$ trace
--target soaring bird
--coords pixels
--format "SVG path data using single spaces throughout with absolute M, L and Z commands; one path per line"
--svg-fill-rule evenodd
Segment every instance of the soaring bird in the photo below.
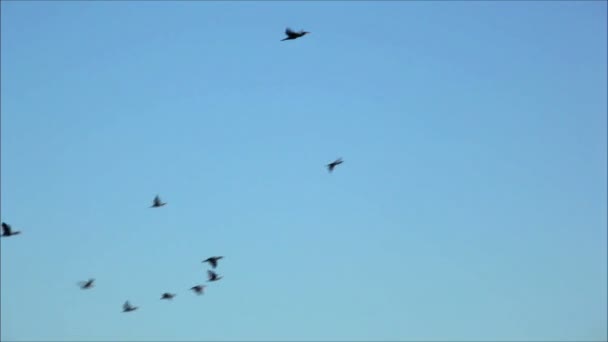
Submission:
M 161 301 L 162 299 L 166 299 L 170 300 L 172 299 L 177 295 L 175 294 L 167 293 L 163 293 L 162 298 L 161 296 Z
M 3 222 L 2 223 L 2 236 L 5 237 L 9 237 L 15 235 L 17 235 L 21 233 L 20 231 L 12 231 L 11 227 L 10 225 Z
M 328 169 L 329 172 L 332 172 L 336 166 L 343 163 L 343 162 L 342 158 L 339 158 L 334 161 L 326 165 Z
M 219 280 L 223 277 L 221 276 L 219 276 L 214 272 L 210 270 L 208 270 L 208 275 L 209 279 L 208 281 L 210 282 Z
M 93 287 L 94 286 L 93 284 L 95 279 L 92 279 L 92 278 L 87 281 L 83 281 L 79 282 L 79 286 L 84 290 L 85 289 L 89 289 Z
M 296 39 L 304 36 L 305 35 L 311 33 L 303 30 L 296 32 L 289 28 L 286 28 L 285 33 L 288 36 L 280 41 L 291 40 Z
M 161 207 L 167 204 L 167 203 L 162 202 L 159 196 L 158 195 L 154 198 L 153 203 L 153 205 L 149 208 L 156 208 Z
M 204 285 L 197 285 L 191 288 L 197 295 L 199 295 L 203 294 L 204 290 L 207 287 Z
M 130 304 L 128 300 L 123 304 L 123 312 L 129 312 L 134 311 L 138 309 L 138 307 L 135 307 Z
M 204 263 L 205 262 L 209 262 L 212 267 L 213 268 L 215 269 L 219 260 L 223 258 L 223 256 L 212 256 L 214 257 L 210 257 L 205 260 L 201 261 Z

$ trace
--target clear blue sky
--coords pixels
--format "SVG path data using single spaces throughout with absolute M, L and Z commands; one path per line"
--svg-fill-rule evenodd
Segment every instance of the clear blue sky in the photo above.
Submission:
M 187 340 L 607 340 L 607 2 L 122 2 L 2 2 L 1 77 L 1 219 L 24 233 L 1 241 L 1 339 L 18 341 Z M 200 261 L 212 255 L 225 255 L 217 270 L 225 277 L 198 298 L 187 289 L 206 280 L 206 268 Z M 280 42 L 286 26 L 313 32 L 300 40 Z M 96 277 L 97 288 L 79 291 L 77 281 Z M 346 160 L 330 175 L 323 166 L 339 156 Z M 157 193 L 169 204 L 159 210 L 147 208 Z M 121 304 L 128 299 L 141 310 L 121 314 Z M 158 300 L 164 291 L 178 293 L 173 303 Z

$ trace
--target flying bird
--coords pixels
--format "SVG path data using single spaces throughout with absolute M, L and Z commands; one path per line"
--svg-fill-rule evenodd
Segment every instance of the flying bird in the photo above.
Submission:
M 153 203 L 153 205 L 149 208 L 156 208 L 161 207 L 167 204 L 167 203 L 162 202 L 159 196 L 158 195 L 154 198 Z
M 205 262 L 209 262 L 212 267 L 213 268 L 215 269 L 217 265 L 219 260 L 223 258 L 223 256 L 212 256 L 214 257 L 210 257 L 207 259 L 202 261 L 203 263 Z
M 223 277 L 221 276 L 219 276 L 214 272 L 210 270 L 208 270 L 208 275 L 209 279 L 208 281 L 210 282 L 219 280 Z
M 304 36 L 305 35 L 311 33 L 303 30 L 296 32 L 289 28 L 286 28 L 285 33 L 288 36 L 280 41 L 291 40 L 296 39 Z
M 89 289 L 93 287 L 94 286 L 93 284 L 95 279 L 92 279 L 92 278 L 87 281 L 83 281 L 79 282 L 79 286 L 84 290 L 85 289 Z
M 15 235 L 17 235 L 21 233 L 20 231 L 12 231 L 11 227 L 10 225 L 3 222 L 2 223 L 2 236 L 5 237 L 9 237 Z
M 163 293 L 162 298 L 161 296 L 161 300 L 164 299 L 172 300 L 176 295 L 176 294 L 167 293 Z
M 326 165 L 326 168 L 327 166 L 329 172 L 332 172 L 336 166 L 343 163 L 343 162 L 342 158 L 339 158 L 334 161 Z
M 138 309 L 138 307 L 135 307 L 130 304 L 128 300 L 123 304 L 123 312 L 129 312 L 134 311 Z
M 207 287 L 204 285 L 197 285 L 191 288 L 197 295 L 199 295 L 203 294 L 204 290 Z

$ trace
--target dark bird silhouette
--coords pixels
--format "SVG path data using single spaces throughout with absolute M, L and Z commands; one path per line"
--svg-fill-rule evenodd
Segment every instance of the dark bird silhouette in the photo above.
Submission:
M 332 172 L 336 166 L 343 163 L 343 162 L 342 158 L 339 158 L 334 161 L 326 165 L 328 169 L 329 172 Z
M 164 299 L 172 300 L 176 295 L 176 294 L 167 293 L 163 293 L 162 298 L 161 296 L 161 300 Z
M 217 265 L 219 260 L 223 258 L 223 256 L 212 256 L 214 257 L 210 257 L 207 259 L 202 261 L 203 263 L 205 262 L 209 262 L 212 267 L 213 268 L 215 269 Z
M 191 288 L 197 295 L 200 295 L 204 293 L 204 289 L 207 287 L 204 285 L 197 285 Z
M 219 280 L 223 277 L 221 276 L 219 276 L 214 272 L 210 270 L 208 270 L 208 275 L 209 279 L 208 281 L 210 282 Z
M 17 235 L 21 233 L 20 231 L 12 231 L 11 227 L 10 225 L 3 222 L 2 223 L 2 236 L 5 237 L 9 237 L 15 235 Z
M 153 203 L 153 205 L 149 208 L 156 208 L 161 207 L 167 204 L 167 203 L 162 202 L 159 196 L 158 195 L 154 198 Z
M 92 278 L 87 281 L 83 281 L 79 282 L 79 286 L 84 290 L 85 289 L 89 289 L 93 287 L 94 281 L 96 279 L 92 279 Z
M 129 303 L 128 299 L 123 305 L 123 312 L 129 312 L 134 311 L 138 309 L 138 307 L 133 306 Z
M 286 28 L 285 33 L 288 36 L 280 41 L 291 40 L 296 39 L 304 36 L 305 35 L 311 33 L 303 30 L 296 32 L 289 28 Z

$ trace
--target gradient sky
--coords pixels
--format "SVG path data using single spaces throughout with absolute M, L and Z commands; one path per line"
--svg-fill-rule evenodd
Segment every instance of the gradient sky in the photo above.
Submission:
M 143 2 L 1 1 L 1 219 L 24 233 L 1 241 L 1 338 L 8 341 L 307 340 L 607 340 L 607 2 L 538 2 Z M 217 270 L 225 278 L 209 285 L 206 295 L 197 297 L 187 289 L 206 280 L 207 266 L 200 261 L 212 255 L 225 255 Z M 281 42 L 286 26 L 313 32 L 300 40 Z M 98 285 L 90 291 L 78 290 L 77 281 L 95 277 Z M 339 156 L 346 160 L 330 175 L 323 166 Z M 161 209 L 147 208 L 157 193 L 169 204 Z M 141 308 L 132 314 L 120 313 L 126 299 Z M 158 300 L 164 291 L 178 293 L 173 302 Z

